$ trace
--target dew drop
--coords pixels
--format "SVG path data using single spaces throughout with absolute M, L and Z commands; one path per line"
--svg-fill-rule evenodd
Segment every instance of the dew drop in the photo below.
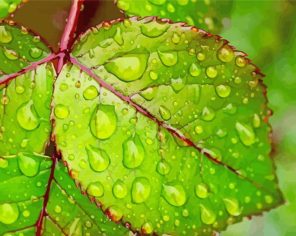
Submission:
M 180 37 L 178 33 L 174 32 L 172 37 L 172 41 L 174 44 L 178 44 L 180 41 Z
M 201 74 L 201 70 L 199 66 L 195 63 L 192 63 L 189 70 L 191 76 L 196 77 L 200 75 Z
M 114 106 L 110 105 L 98 105 L 93 114 L 91 118 L 90 124 L 90 128 L 92 133 L 96 138 L 101 139 L 106 139 L 111 137 L 115 131 L 117 126 L 117 117 L 116 115 Z
M 131 191 L 132 197 L 133 202 L 138 204 L 146 201 L 150 195 L 151 189 L 151 187 L 148 179 L 144 177 L 137 177 L 133 182 Z
M 216 92 L 219 97 L 224 98 L 228 97 L 230 95 L 231 91 L 231 87 L 226 85 L 220 85 L 216 86 Z
M 87 100 L 92 100 L 97 97 L 99 93 L 98 92 L 97 88 L 93 85 L 91 85 L 89 86 L 85 89 L 83 93 L 83 97 Z
M 204 107 L 202 111 L 201 118 L 206 121 L 210 121 L 214 119 L 215 117 L 215 112 L 212 108 L 208 107 Z
M 154 21 L 155 22 L 149 22 L 151 23 L 141 25 L 141 30 L 142 34 L 148 37 L 153 38 L 161 36 L 163 34 L 168 30 L 169 27 L 170 26 L 164 23 L 162 24 L 158 22 Z
M 180 206 L 184 205 L 187 199 L 186 198 L 186 194 L 184 188 L 181 184 L 175 183 L 174 183 L 166 185 L 167 184 L 163 184 L 163 189 L 162 194 L 166 201 L 170 204 L 174 206 Z
M 197 186 L 196 184 L 195 191 L 196 196 L 203 199 L 208 197 L 208 190 L 205 184 L 198 184 Z
M 119 6 L 117 7 L 125 11 L 129 10 L 130 6 L 129 2 L 128 2 L 125 0 L 118 0 L 117 5 Z
M 6 27 L 4 26 L 0 26 L 0 43 L 9 43 L 11 42 L 13 38 L 11 33 L 9 32 L 11 31 L 6 30 Z
M 61 213 L 62 211 L 62 209 L 60 205 L 56 205 L 54 209 L 55 212 L 57 213 Z
M 120 208 L 116 206 L 112 206 L 108 208 L 106 212 L 106 214 L 112 221 L 117 222 L 123 217 L 123 214 Z
M 210 67 L 207 67 L 206 71 L 206 75 L 210 78 L 212 79 L 215 78 L 218 74 L 218 72 L 216 68 L 212 66 L 208 66 Z
M 141 230 L 143 234 L 151 234 L 153 231 L 153 226 L 150 222 L 146 222 L 142 225 Z
M 15 89 L 16 93 L 19 94 L 23 94 L 25 90 L 25 88 L 23 86 L 19 85 L 17 85 Z
M 90 196 L 99 197 L 103 196 L 104 192 L 104 188 L 102 184 L 98 181 L 96 182 L 90 183 L 87 188 L 87 192 Z
M 237 200 L 238 199 L 230 198 L 232 199 L 228 198 L 224 198 L 223 201 L 227 211 L 230 215 L 235 216 L 239 216 L 242 212 L 242 208 L 240 208 L 239 204 Z
M 8 167 L 8 161 L 5 159 L 1 157 L 0 158 L 0 168 L 4 168 Z
M 223 62 L 228 62 L 232 61 L 232 60 L 234 57 L 234 53 L 232 49 L 227 45 L 224 45 L 220 50 L 219 48 L 218 54 L 218 58 Z
M 127 195 L 127 191 L 128 191 L 126 186 L 122 180 L 118 180 L 114 183 L 112 191 L 114 196 L 118 199 L 122 199 L 123 198 Z
M 0 204 L 0 222 L 7 225 L 16 222 L 19 216 L 19 210 L 17 204 L 13 203 L 2 203 L 4 204 Z
M 212 210 L 201 204 L 200 206 L 201 210 L 201 219 L 204 224 L 210 225 L 214 223 L 216 219 L 216 215 Z
M 32 58 L 36 59 L 40 57 L 41 57 L 42 53 L 42 50 L 38 48 L 30 48 L 30 49 L 29 53 Z
M 183 79 L 181 78 L 177 78 L 175 79 L 171 79 L 171 85 L 173 89 L 175 92 L 179 92 L 181 90 L 185 87 L 185 83 Z
M 54 109 L 54 115 L 59 119 L 64 119 L 68 117 L 69 115 L 69 111 L 68 107 L 62 104 L 57 104 Z
M 247 146 L 250 146 L 255 143 L 255 139 L 256 137 L 254 131 L 252 127 L 246 124 L 238 122 L 236 122 L 235 126 L 238 133 L 240 139 L 243 144 Z
M 21 153 L 20 153 L 18 157 L 18 165 L 21 171 L 25 176 L 32 177 L 37 175 L 39 171 L 40 162 L 31 157 L 28 156 L 28 155 Z
M 260 116 L 258 114 L 254 114 L 253 119 L 253 127 L 255 128 L 259 128 L 261 123 Z
M 119 45 L 123 45 L 124 42 L 123 39 L 121 31 L 121 28 L 119 27 L 117 27 L 116 32 L 113 38 L 114 38 L 114 41 Z
M 89 161 L 89 163 L 92 169 L 97 172 L 101 172 L 105 170 L 106 170 L 110 163 L 110 159 L 107 153 L 103 150 L 88 145 L 86 148 L 87 153 Z
M 170 171 L 171 167 L 170 167 L 169 163 L 168 163 L 164 160 L 162 160 L 158 162 L 157 167 L 157 172 L 162 175 L 167 175 Z
M 16 117 L 17 115 L 17 120 L 19 124 L 22 128 L 26 130 L 31 131 L 35 129 L 39 126 L 40 122 L 32 100 L 21 105 L 17 111 Z
M 151 101 L 155 96 L 157 90 L 154 88 L 148 88 L 144 90 L 145 91 L 140 92 L 140 95 L 145 99 L 149 101 Z
M 235 61 L 237 66 L 240 67 L 245 67 L 247 63 L 246 59 L 244 57 L 240 56 L 237 56 Z
M 188 4 L 189 0 L 177 0 L 177 3 L 182 6 L 184 6 Z
M 129 54 L 112 60 L 105 65 L 106 70 L 117 77 L 121 80 L 125 82 L 129 82 L 137 80 L 141 78 L 146 69 L 147 63 L 148 55 L 144 54 Z
M 176 64 L 178 60 L 178 56 L 177 52 L 158 52 L 158 54 L 162 63 L 166 66 L 170 67 L 171 66 L 172 66 Z
M 124 142 L 123 145 L 123 165 L 128 168 L 135 168 L 139 167 L 142 163 L 145 157 L 145 152 L 144 147 L 138 135 L 137 134 L 133 137 L 131 137 Z
M 152 80 L 157 80 L 158 78 L 158 74 L 156 72 L 152 71 L 151 72 L 150 70 L 149 75 Z
M 161 105 L 159 108 L 159 112 L 163 120 L 167 120 L 166 121 L 170 119 L 171 118 L 171 114 L 169 110 L 165 107 Z
M 6 49 L 5 47 L 4 52 L 4 54 L 7 59 L 12 60 L 16 60 L 18 59 L 18 55 L 17 52 L 13 51 L 14 50 Z
M 195 129 L 194 129 L 196 133 L 197 134 L 199 134 L 203 133 L 203 127 L 199 125 L 195 126 Z

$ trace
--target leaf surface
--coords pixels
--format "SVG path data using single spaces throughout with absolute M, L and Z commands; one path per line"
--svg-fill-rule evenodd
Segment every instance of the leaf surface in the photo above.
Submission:
M 158 16 L 162 18 L 167 18 L 173 21 L 178 22 L 185 22 L 190 25 L 194 25 L 206 30 L 212 33 L 219 33 L 223 25 L 223 21 L 230 15 L 232 7 L 232 0 L 221 1 L 217 0 L 211 1 L 180 0 L 175 0 L 171 1 L 167 0 L 116 0 L 116 6 L 129 16 L 138 16 L 142 17 L 151 16 Z
M 180 24 L 169 24 L 150 17 L 139 21 L 133 19 L 104 25 L 87 32 L 75 46 L 73 52 L 73 63 L 80 67 L 67 64 L 57 79 L 53 100 L 55 120 L 54 134 L 56 138 L 57 145 L 75 178 L 81 184 L 81 189 L 97 200 L 114 221 L 122 220 L 131 224 L 132 228 L 143 233 L 172 234 L 196 234 L 211 235 L 213 231 L 222 231 L 229 224 L 240 221 L 242 217 L 260 213 L 276 206 L 282 202 L 282 196 L 278 189 L 272 161 L 269 156 L 270 149 L 269 136 L 270 129 L 267 123 L 268 113 L 260 74 L 244 55 L 235 51 L 224 41 L 219 38 Z

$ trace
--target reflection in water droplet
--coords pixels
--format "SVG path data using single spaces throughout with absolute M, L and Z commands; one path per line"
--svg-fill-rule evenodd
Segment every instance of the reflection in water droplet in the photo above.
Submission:
M 105 170 L 106 170 L 110 163 L 110 159 L 107 153 L 103 150 L 88 145 L 86 148 L 87 154 L 88 155 L 89 163 L 91 167 L 94 171 L 101 172 Z
M 148 55 L 144 54 L 129 54 L 112 60 L 105 65 L 106 70 L 117 77 L 121 80 L 125 82 L 129 82 L 137 80 L 141 78 L 146 69 L 147 63 Z
M 38 174 L 39 170 L 40 162 L 35 159 L 31 157 L 26 154 L 24 154 L 20 153 L 18 157 L 18 165 L 20 169 L 23 174 L 29 177 L 32 177 Z
M 163 120 L 167 120 L 166 121 L 170 119 L 171 118 L 171 114 L 169 110 L 165 107 L 161 105 L 159 108 L 159 112 Z
M 177 52 L 158 52 L 158 54 L 162 63 L 166 66 L 172 66 L 176 64 L 178 60 L 178 56 Z
M 216 219 L 216 215 L 212 210 L 201 204 L 200 206 L 201 210 L 201 218 L 202 222 L 208 225 L 212 224 L 214 223 Z
M 210 78 L 212 79 L 215 78 L 218 74 L 218 72 L 216 68 L 212 66 L 208 66 L 210 67 L 207 67 L 206 71 L 206 75 Z
M 237 66 L 240 67 L 245 67 L 247 63 L 246 59 L 242 56 L 237 56 L 235 61 Z
M 131 137 L 124 142 L 123 145 L 123 165 L 128 168 L 134 168 L 139 167 L 142 163 L 145 157 L 145 152 L 144 147 L 138 135 L 137 134 L 133 137 Z
M 0 26 L 0 43 L 9 43 L 11 42 L 13 38 L 11 33 L 9 33 L 11 32 L 7 30 L 5 26 L 1 25 L 3 26 Z
M 57 104 L 54 109 L 54 114 L 57 118 L 62 119 L 64 119 L 68 117 L 69 115 L 69 111 L 68 107 L 62 104 Z
M 26 130 L 31 131 L 35 129 L 39 126 L 40 122 L 32 100 L 28 101 L 30 102 L 27 102 L 20 106 L 20 107 L 17 111 L 17 120 L 19 124 L 22 128 Z
M 184 205 L 187 199 L 186 198 L 186 194 L 184 189 L 182 185 L 180 184 L 174 183 L 166 185 L 166 184 L 163 185 L 163 189 L 162 194 L 166 201 L 170 204 L 174 206 L 180 206 Z
M 256 137 L 254 131 L 252 127 L 246 124 L 238 122 L 236 122 L 235 126 L 241 141 L 244 145 L 249 146 L 250 146 L 255 143 L 255 139 Z
M 98 181 L 96 182 L 90 183 L 87 188 L 87 192 L 90 196 L 99 197 L 103 196 L 104 192 L 104 188 L 102 184 Z
M 138 204 L 141 203 L 145 202 L 150 195 L 151 189 L 151 187 L 148 179 L 144 177 L 137 177 L 133 182 L 132 186 L 132 190 L 131 195 L 132 193 L 132 198 L 133 202 Z
M 16 222 L 19 216 L 19 210 L 17 204 L 13 203 L 2 203 L 4 204 L 0 204 L 0 222 L 7 225 Z
M 208 190 L 205 184 L 198 184 L 197 186 L 196 184 L 195 191 L 196 196 L 203 199 L 203 198 L 207 198 L 208 196 Z
M 239 204 L 237 199 L 231 198 L 232 199 L 228 198 L 224 198 L 223 201 L 227 211 L 230 215 L 235 216 L 239 216 L 241 214 L 242 210 L 242 208 L 240 208 Z
M 232 61 L 232 60 L 234 57 L 234 53 L 232 49 L 227 45 L 223 46 L 220 50 L 219 48 L 218 54 L 218 58 L 223 62 L 228 62 Z
M 122 180 L 118 180 L 114 183 L 113 187 L 112 192 L 113 190 L 113 194 L 116 198 L 120 199 L 124 198 L 127 194 L 127 190 L 128 191 L 126 186 Z
M 208 107 L 204 107 L 202 111 L 201 118 L 206 121 L 210 121 L 214 119 L 215 117 L 215 112 L 212 108 Z
M 83 97 L 87 100 L 92 100 L 97 97 L 99 93 L 98 92 L 97 88 L 93 85 L 91 85 L 89 86 L 85 89 L 83 93 Z
M 96 138 L 101 139 L 106 139 L 111 137 L 115 131 L 117 126 L 117 117 L 116 115 L 114 106 L 110 105 L 98 105 L 93 114 L 91 118 L 90 124 L 90 128 L 92 133 Z

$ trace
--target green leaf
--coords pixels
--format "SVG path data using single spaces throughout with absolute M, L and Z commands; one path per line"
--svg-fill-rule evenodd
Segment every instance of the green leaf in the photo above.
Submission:
M 167 0 L 116 0 L 116 6 L 129 16 L 139 16 L 143 17 L 150 16 L 158 16 L 162 18 L 167 18 L 173 21 L 178 22 L 185 22 L 190 25 L 194 25 L 199 27 L 212 33 L 219 33 L 223 25 L 223 20 L 227 19 L 231 13 L 232 5 L 232 0 L 221 1 L 217 0 L 211 1 L 182 0 L 175 0 L 171 1 Z M 179 41 L 180 39 L 176 36 L 173 40 Z
M 9 14 L 13 13 L 22 2 L 22 0 L 1 0 L 0 3 L 0 19 L 7 17 Z M 23 2 L 25 2 L 24 0 Z
M 0 23 L 0 78 L 5 75 L 15 73 L 28 66 L 34 62 L 39 61 L 47 56 L 50 52 L 47 46 L 41 41 L 39 36 L 34 35 L 25 28 L 23 27 L 17 27 L 13 25 L 9 25 L 5 23 Z
M 66 168 L 59 162 L 55 168 L 53 177 L 50 178 L 52 161 L 49 157 L 33 154 L 23 153 L 16 156 L 0 157 L 1 166 L 0 177 L 0 234 L 5 236 L 16 235 L 35 235 L 36 231 L 36 224 L 42 211 L 44 203 L 44 198 L 48 196 L 48 202 L 46 208 L 46 215 L 42 219 L 42 235 L 86 235 L 88 234 L 93 235 L 116 231 L 116 235 L 128 235 L 128 230 L 121 226 L 109 221 L 107 217 L 91 203 L 87 197 L 81 194 L 68 174 Z M 37 168 L 34 177 L 28 172 L 33 170 L 35 165 Z M 50 191 L 47 193 L 48 184 L 50 184 Z M 25 157 L 25 162 L 22 158 Z
M 261 213 L 282 203 L 282 196 L 278 189 L 272 161 L 269 156 L 270 148 L 268 118 L 268 112 L 260 72 L 242 53 L 235 52 L 225 41 L 190 27 L 155 20 L 151 17 L 138 21 L 132 19 L 110 25 L 106 24 L 88 31 L 74 47 L 72 61 L 76 66 L 69 64 L 62 70 L 55 85 L 53 102 L 55 119 L 54 135 L 59 149 L 73 176 L 79 183 L 82 189 L 97 200 L 114 221 L 129 222 L 133 229 L 143 233 L 172 234 L 197 234 L 210 235 L 215 231 L 222 231 L 230 224 L 240 221 L 243 217 Z M 177 34 L 181 41 L 174 41 Z

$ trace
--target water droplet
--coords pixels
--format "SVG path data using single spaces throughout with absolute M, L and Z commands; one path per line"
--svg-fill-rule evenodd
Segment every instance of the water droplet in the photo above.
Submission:
M 119 8 L 125 11 L 129 10 L 130 6 L 129 2 L 128 2 L 124 0 L 118 0 L 117 4 L 118 8 Z
M 110 105 L 98 105 L 93 114 L 91 118 L 90 124 L 90 128 L 92 133 L 96 138 L 101 139 L 106 139 L 112 136 L 116 129 L 117 125 L 117 117 L 116 115 L 114 106 Z
M 57 104 L 54 109 L 54 114 L 57 118 L 62 119 L 64 119 L 68 117 L 69 115 L 69 111 L 68 107 L 62 104 Z
M 214 223 L 216 219 L 216 215 L 212 210 L 201 204 L 200 206 L 201 210 L 201 218 L 202 222 L 208 225 L 210 225 Z
M 6 168 L 8 165 L 8 161 L 5 159 L 1 157 L 0 158 L 0 168 Z
M 151 101 L 155 96 L 157 90 L 155 89 L 157 88 L 148 88 L 146 89 L 139 94 L 145 99 L 149 101 Z
M 259 128 L 261 123 L 260 116 L 258 114 L 254 114 L 253 119 L 253 127 L 255 128 Z
M 241 214 L 242 210 L 242 208 L 240 208 L 239 204 L 237 200 L 238 199 L 230 198 L 232 199 L 228 198 L 224 198 L 223 201 L 227 211 L 230 215 L 235 216 L 239 216 Z
M 11 42 L 13 38 L 11 33 L 9 32 L 11 31 L 6 30 L 6 27 L 2 25 L 1 27 L 0 25 L 0 43 L 9 43 Z
M 127 82 L 129 82 L 137 80 L 141 78 L 146 69 L 147 63 L 148 55 L 144 54 L 129 54 L 112 60 L 105 65 L 106 70 L 117 77 L 121 80 Z
M 104 188 L 102 184 L 98 181 L 96 182 L 90 183 L 87 188 L 87 192 L 90 196 L 99 197 L 103 196 L 104 192 Z
M 162 194 L 166 201 L 170 204 L 174 206 L 181 206 L 185 204 L 186 200 L 186 194 L 184 189 L 182 185 L 177 183 L 173 183 L 168 185 L 164 184 L 163 187 L 163 189 Z
M 151 187 L 148 179 L 144 177 L 138 177 L 133 181 L 131 193 L 133 202 L 138 204 L 146 201 L 150 195 L 151 189 Z
M 18 157 L 18 165 L 20 169 L 23 174 L 29 177 L 32 177 L 38 174 L 39 170 L 40 162 L 31 157 L 26 154 L 20 153 Z
M 212 79 L 215 78 L 218 74 L 218 72 L 216 68 L 212 66 L 208 66 L 210 67 L 207 67 L 206 71 L 206 75 L 210 78 Z
M 158 78 L 158 74 L 156 72 L 152 71 L 151 72 L 150 70 L 149 75 L 152 80 L 157 80 Z
M 138 135 L 137 134 L 133 137 L 131 137 L 124 142 L 123 145 L 123 163 L 125 167 L 130 168 L 134 168 L 139 167 L 142 163 L 145 157 L 145 152 L 144 147 Z
M 152 38 L 158 37 L 165 33 L 169 27 L 170 26 L 165 23 L 161 23 L 154 21 L 147 24 L 142 24 L 141 27 L 141 32 L 146 36 Z
M 273 197 L 269 195 L 266 195 L 264 198 L 266 203 L 271 204 L 273 201 Z
M 7 59 L 12 60 L 16 60 L 18 59 L 18 55 L 17 52 L 16 52 L 12 50 L 6 49 L 5 47 L 4 51 L 4 55 L 5 55 Z
M 229 104 L 227 104 L 223 109 L 223 111 L 229 114 L 235 114 L 237 110 L 236 106 L 235 106 L 231 103 Z
M 159 108 L 159 112 L 163 120 L 167 120 L 166 121 L 170 119 L 171 118 L 171 114 L 169 110 L 165 107 L 161 105 Z
M 149 222 L 147 222 L 143 224 L 141 228 L 142 233 L 145 234 L 151 234 L 153 231 L 153 225 Z
M 158 52 L 158 54 L 162 63 L 166 66 L 170 67 L 171 66 L 172 66 L 176 64 L 178 60 L 178 56 L 177 52 Z
M 85 89 L 83 93 L 83 97 L 87 100 L 92 100 L 97 97 L 99 93 L 98 92 L 97 88 L 93 85 L 91 85 L 89 86 Z
M 180 41 L 180 35 L 178 33 L 174 32 L 172 37 L 172 41 L 174 44 L 178 44 Z
M 197 59 L 200 61 L 204 61 L 206 57 L 204 53 L 200 52 L 198 53 L 197 54 Z
M 103 150 L 88 145 L 86 148 L 87 154 L 89 159 L 89 163 L 91 167 L 94 171 L 101 172 L 105 170 L 106 170 L 110 163 L 110 159 L 107 153 Z
M 24 211 L 22 212 L 24 213 L 22 213 L 25 218 L 28 218 L 30 215 L 30 211 L 26 210 Z
M 242 141 L 243 144 L 247 146 L 250 146 L 255 143 L 255 139 L 256 137 L 254 131 L 251 126 L 248 125 L 243 123 L 237 122 L 236 122 L 235 126 L 241 141 Z
M 162 175 L 167 175 L 170 171 L 171 167 L 170 166 L 165 160 L 162 160 L 158 162 L 157 167 L 157 172 Z
M 237 56 L 235 61 L 237 66 L 240 67 L 245 67 L 247 63 L 246 59 L 244 57 L 240 56 Z
M 29 53 L 32 58 L 36 59 L 40 57 L 41 57 L 42 53 L 42 50 L 38 48 L 30 48 L 30 49 Z
M 20 94 L 24 93 L 25 89 L 23 86 L 19 85 L 17 85 L 15 89 L 16 91 L 16 93 Z
M 62 209 L 60 205 L 56 205 L 54 209 L 55 212 L 57 213 L 61 213 L 62 211 Z
M 40 122 L 32 100 L 28 101 L 30 102 L 27 102 L 20 106 L 20 107 L 17 111 L 17 120 L 20 126 L 24 129 L 30 131 L 35 129 L 39 126 Z
M 202 111 L 201 118 L 206 121 L 210 121 L 214 119 L 215 117 L 215 112 L 212 108 L 208 107 L 204 107 Z
M 126 186 L 122 180 L 118 180 L 114 183 L 113 187 L 112 192 L 113 190 L 113 194 L 116 198 L 120 199 L 124 198 L 127 194 L 127 190 L 128 191 Z
M 185 81 L 181 78 L 177 78 L 175 79 L 171 79 L 171 85 L 173 89 L 175 92 L 179 92 L 181 90 L 185 87 Z
M 199 125 L 198 124 L 195 128 L 196 135 L 197 134 L 199 134 L 203 133 L 203 127 Z
M 232 61 L 232 60 L 234 57 L 234 53 L 232 49 L 228 45 L 224 45 L 223 47 L 219 49 L 218 54 L 218 58 L 223 62 L 228 62 Z
M 205 184 L 198 184 L 197 186 L 196 184 L 195 191 L 196 196 L 203 199 L 208 197 L 208 190 Z
M 113 38 L 114 38 L 114 41 L 119 45 L 123 45 L 124 42 L 123 39 L 121 31 L 121 29 L 122 28 L 118 27 L 116 28 L 116 32 Z
M 120 208 L 116 206 L 112 206 L 108 208 L 106 212 L 106 214 L 112 221 L 117 222 L 123 217 L 123 214 Z
M 226 85 L 219 85 L 217 86 L 216 87 L 216 92 L 221 98 L 225 98 L 229 96 L 231 92 L 231 87 Z
M 16 222 L 19 216 L 19 210 L 17 204 L 13 203 L 2 203 L 4 204 L 0 204 L 0 222 L 7 225 Z
M 200 75 L 201 74 L 201 70 L 199 66 L 195 63 L 192 63 L 190 67 L 189 71 L 191 75 L 191 76 L 196 77 Z
M 175 12 L 175 8 L 173 4 L 169 3 L 168 3 L 167 7 L 167 11 L 171 13 L 174 13 Z

